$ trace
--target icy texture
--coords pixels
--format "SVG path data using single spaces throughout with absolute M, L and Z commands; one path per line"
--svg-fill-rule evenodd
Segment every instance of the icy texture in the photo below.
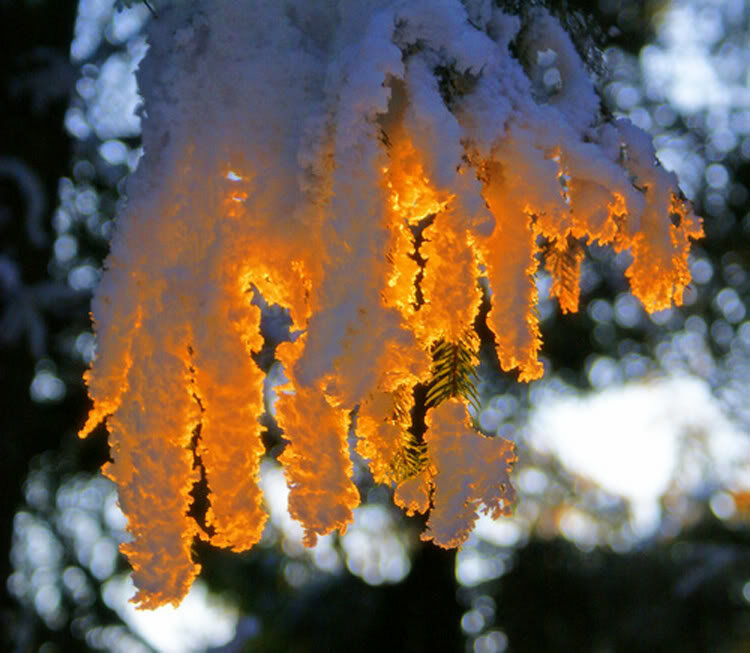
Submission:
M 408 417 L 413 387 L 430 379 L 431 348 L 439 342 L 469 342 L 481 295 L 477 278 L 486 275 L 492 294 L 488 324 L 495 334 L 500 363 L 527 381 L 542 375 L 534 277 L 542 235 L 549 243 L 553 290 L 566 311 L 577 308 L 581 239 L 632 249 L 634 261 L 626 276 L 649 311 L 677 302 L 690 279 L 686 264 L 690 239 L 701 235 L 700 222 L 680 199 L 676 179 L 658 166 L 648 137 L 626 121 L 603 122 L 593 86 L 569 38 L 553 17 L 539 9 L 526 27 L 482 0 L 340 0 L 323 3 L 306 0 L 205 1 L 188 2 L 161 13 L 149 31 L 150 48 L 137 77 L 143 97 L 143 159 L 127 185 L 128 207 L 119 215 L 109 257 L 92 305 L 99 353 L 86 378 L 94 404 L 82 436 L 108 417 L 113 462 L 105 471 L 117 484 L 133 541 L 123 548 L 133 565 L 142 608 L 180 601 L 198 570 L 188 550 L 199 526 L 186 515 L 195 474 L 192 447 L 201 456 L 210 489 L 207 536 L 216 545 L 246 550 L 260 538 L 265 518 L 256 478 L 264 449 L 260 439 L 263 375 L 250 356 L 264 345 L 252 293 L 287 308 L 300 337 L 278 349 L 289 383 L 275 409 L 289 443 L 281 458 L 288 476 L 290 513 L 302 522 L 309 545 L 321 534 L 346 527 L 359 500 L 347 447 L 348 412 L 360 405 L 359 451 L 370 460 L 376 480 L 398 483 L 395 500 L 412 513 L 433 507 L 425 537 L 447 547 L 464 541 L 482 503 L 496 514 L 508 511 L 513 495 L 507 479 L 513 445 L 472 433 L 458 399 L 430 411 L 424 443 L 410 442 Z
M 451 399 L 432 411 L 425 439 L 429 445 L 435 473 L 432 481 L 436 487 L 433 499 L 434 506 L 430 514 L 426 530 L 422 535 L 422 540 L 433 540 L 437 545 L 447 548 L 459 546 L 469 535 L 478 516 L 477 511 L 480 505 L 494 518 L 510 513 L 516 494 L 510 483 L 509 472 L 516 459 L 512 442 L 499 437 L 489 438 L 473 431 L 463 406 L 458 400 Z

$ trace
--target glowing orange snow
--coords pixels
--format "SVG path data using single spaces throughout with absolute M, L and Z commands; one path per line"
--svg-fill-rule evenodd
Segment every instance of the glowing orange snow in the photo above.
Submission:
M 478 340 L 473 327 L 486 285 L 491 306 L 487 319 L 502 367 L 529 381 L 542 376 L 535 276 L 542 255 L 563 311 L 577 310 L 584 243 L 593 241 L 632 251 L 633 262 L 626 273 L 633 291 L 650 312 L 679 302 L 690 278 L 687 265 L 690 240 L 702 236 L 700 222 L 680 198 L 675 179 L 656 165 L 649 138 L 625 121 L 598 124 L 598 103 L 577 54 L 559 25 L 544 12 L 536 13 L 534 39 L 558 52 L 566 82 L 580 90 L 537 102 L 526 73 L 507 47 L 520 23 L 496 9 L 485 15 L 471 3 L 414 1 L 383 10 L 341 13 L 342 54 L 334 65 L 315 58 L 335 55 L 298 42 L 300 29 L 281 6 L 226 2 L 192 13 L 187 27 L 168 16 L 156 22 L 140 79 L 149 115 L 144 120 L 145 155 L 128 187 L 129 204 L 121 214 L 104 273 L 92 305 L 99 351 L 86 380 L 94 404 L 81 437 L 106 418 L 113 461 L 103 472 L 116 483 L 132 540 L 121 547 L 133 567 L 140 608 L 180 602 L 200 569 L 189 551 L 196 536 L 240 552 L 260 539 L 266 518 L 258 482 L 265 375 L 252 358 L 264 345 L 255 295 L 287 309 L 298 337 L 275 350 L 288 382 L 280 388 L 274 413 L 288 443 L 280 457 L 290 489 L 289 512 L 305 529 L 305 543 L 313 546 L 318 535 L 345 530 L 360 499 L 353 477 L 347 434 L 356 427 L 356 451 L 367 460 L 375 480 L 395 487 L 394 501 L 410 513 L 431 511 L 423 538 L 449 548 L 465 541 L 482 506 L 496 516 L 508 513 L 515 497 L 507 475 L 515 458 L 511 442 L 472 431 L 464 397 L 456 396 L 427 410 L 421 442 L 410 431 L 415 386 L 431 381 L 433 352 L 438 343 L 464 344 L 474 361 Z M 200 478 L 197 456 L 206 474 L 210 503 L 203 528 L 189 514 L 191 488 Z M 450 103 L 435 70 L 439 56 L 443 66 L 459 66 Z M 203 25 L 212 36 L 198 53 L 198 38 L 172 38 L 177 28 L 193 34 Z M 268 50 L 241 50 L 272 39 Z M 415 20 L 421 10 L 431 21 Z

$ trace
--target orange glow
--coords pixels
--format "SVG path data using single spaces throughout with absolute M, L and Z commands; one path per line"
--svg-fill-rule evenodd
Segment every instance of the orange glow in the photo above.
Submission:
M 731 493 L 735 508 L 735 519 L 747 522 L 750 522 L 750 490 L 739 490 Z
M 429 468 L 416 475 L 407 478 L 398 484 L 394 492 L 394 503 L 404 510 L 408 516 L 412 516 L 416 513 L 424 514 L 430 507 L 430 501 L 433 490 L 432 478 L 434 475 L 434 470 Z
M 116 484 L 133 541 L 122 546 L 133 568 L 141 608 L 180 603 L 199 570 L 189 551 L 195 536 L 239 552 L 259 542 L 267 519 L 258 482 L 260 462 L 266 452 L 261 438 L 265 375 L 252 358 L 265 346 L 255 296 L 288 310 L 296 340 L 279 344 L 275 354 L 288 380 L 274 408 L 287 445 L 279 457 L 290 491 L 287 510 L 305 529 L 304 543 L 311 547 L 321 535 L 345 530 L 361 498 L 353 481 L 348 436 L 356 431 L 356 452 L 367 461 L 374 480 L 394 488 L 394 502 L 409 514 L 430 512 L 423 538 L 443 547 L 458 547 L 466 540 L 482 508 L 496 517 L 510 513 L 515 495 L 508 476 L 515 459 L 514 444 L 500 437 L 486 437 L 473 430 L 467 407 L 473 395 L 462 386 L 441 396 L 435 361 L 446 348 L 462 359 L 461 374 L 476 366 L 480 342 L 474 325 L 483 300 L 490 303 L 487 319 L 502 368 L 529 382 L 543 375 L 536 277 L 542 256 L 563 313 L 578 310 L 584 243 L 593 241 L 632 251 L 634 261 L 626 273 L 634 293 L 650 312 L 679 302 L 690 277 L 687 264 L 690 241 L 702 235 L 700 223 L 683 200 L 645 202 L 648 190 L 627 197 L 593 182 L 572 178 L 565 188 L 536 188 L 538 170 L 564 172 L 565 157 L 537 151 L 523 159 L 524 141 L 488 156 L 467 155 L 453 179 L 434 170 L 401 112 L 389 118 L 387 142 L 377 143 L 365 188 L 341 199 L 340 214 L 362 206 L 349 222 L 327 212 L 335 197 L 327 186 L 296 216 L 302 226 L 268 214 L 255 173 L 238 158 L 220 166 L 215 178 L 191 193 L 196 206 L 163 200 L 164 225 L 154 220 L 153 238 L 170 257 L 172 240 L 203 266 L 197 277 L 181 282 L 186 261 L 170 260 L 163 279 L 150 279 L 140 271 L 147 255 L 126 267 L 113 247 L 113 269 L 95 299 L 94 314 L 105 314 L 119 284 L 127 287 L 119 320 L 96 325 L 106 355 L 85 376 L 94 405 L 80 435 L 84 437 L 106 418 L 114 462 L 103 470 Z M 205 525 L 189 515 L 193 485 L 200 479 L 200 460 L 209 488 Z M 120 249 L 140 252 L 144 237 L 136 232 Z M 189 192 L 171 179 L 170 193 L 178 198 Z M 415 411 L 423 410 L 425 428 L 411 422 Z M 431 401 L 417 407 L 415 398 L 423 389 Z M 191 231 L 192 219 L 204 229 Z
M 563 313 L 575 313 L 578 309 L 580 290 L 579 281 L 581 264 L 584 258 L 584 249 L 574 238 L 567 238 L 560 243 L 556 241 L 552 243 L 546 261 L 546 266 L 553 280 L 553 284 L 550 291 L 550 296 L 557 297 Z
M 404 433 L 409 424 L 405 419 L 399 420 L 397 415 L 398 405 L 393 392 L 378 392 L 361 404 L 357 419 L 357 453 L 369 461 L 369 467 L 374 479 L 378 483 L 389 483 L 395 479 L 396 475 L 394 468 L 394 453 L 402 446 Z M 410 410 L 413 404 L 413 396 L 403 392 L 405 410 Z
M 477 511 L 480 505 L 495 518 L 510 514 L 515 498 L 515 493 L 510 483 L 509 473 L 516 459 L 512 442 L 500 437 L 489 438 L 473 431 L 463 405 L 458 400 L 452 399 L 440 405 L 428 414 L 428 429 L 425 435 L 431 454 L 431 460 L 435 470 L 433 482 L 436 488 L 433 498 L 433 508 L 428 519 L 426 531 L 420 536 L 424 540 L 433 540 L 439 547 L 450 548 L 460 546 L 469 535 L 477 518 Z M 419 501 L 412 500 L 408 507 L 418 506 Z
M 319 392 L 299 389 L 295 395 L 283 395 L 277 403 L 277 420 L 288 435 L 291 442 L 278 459 L 285 466 L 290 490 L 289 501 L 289 513 L 305 527 L 304 544 L 312 546 L 317 542 L 317 535 L 322 535 L 338 529 L 343 533 L 352 519 L 352 511 L 360 502 L 359 492 L 351 480 L 352 468 L 346 438 L 348 427 L 348 419 L 345 411 L 331 406 Z
M 439 194 L 430 182 L 424 171 L 424 167 L 420 159 L 420 155 L 408 139 L 400 139 L 391 142 L 390 158 L 391 165 L 383 170 L 389 194 L 389 201 L 390 207 L 394 214 L 405 220 L 409 224 L 416 224 L 425 217 L 439 213 L 443 210 L 451 198 L 447 193 Z
M 265 451 L 260 435 L 261 426 L 256 420 L 263 412 L 263 375 L 248 354 L 263 347 L 260 335 L 260 308 L 249 304 L 248 292 L 230 276 L 225 287 L 226 294 L 218 299 L 222 304 L 221 311 L 235 332 L 235 339 L 225 339 L 218 324 L 211 321 L 202 325 L 202 340 L 214 343 L 214 347 L 225 349 L 221 366 L 215 364 L 215 358 L 202 356 L 202 348 L 196 348 L 192 361 L 195 371 L 194 390 L 202 408 L 200 437 L 196 453 L 200 455 L 211 492 L 209 509 L 206 517 L 207 525 L 216 529 L 210 540 L 212 544 L 239 551 L 250 549 L 260 538 L 267 515 L 261 508 L 262 496 L 257 483 L 260 460 Z
M 496 164 L 492 163 L 486 166 L 485 198 L 497 222 L 496 230 L 482 245 L 482 257 L 487 269 L 487 277 L 493 292 L 491 310 L 488 316 L 488 322 L 495 335 L 499 360 L 504 370 L 519 368 L 521 381 L 533 380 L 543 376 L 543 367 L 537 358 L 541 345 L 541 338 L 535 309 L 538 294 L 535 286 L 534 275 L 538 266 L 536 255 L 538 251 L 537 234 L 524 207 L 509 205 L 503 196 L 503 170 Z
M 120 546 L 133 568 L 133 579 L 139 590 L 133 600 L 141 603 L 143 608 L 153 608 L 166 603 L 177 604 L 188 590 L 200 568 L 191 560 L 190 547 L 199 527 L 186 513 L 190 500 L 188 495 L 197 478 L 189 446 L 192 432 L 198 420 L 198 407 L 189 395 L 188 370 L 185 359 L 166 352 L 152 357 L 147 364 L 149 374 L 162 374 L 176 381 L 162 389 L 156 399 L 164 406 L 141 416 L 143 421 L 138 443 L 134 443 L 123 425 L 142 412 L 138 399 L 124 399 L 116 414 L 108 421 L 115 462 L 106 464 L 102 473 L 117 484 L 120 505 L 128 520 L 128 530 L 135 539 Z M 148 393 L 152 391 L 145 376 L 131 380 L 131 393 Z M 160 453 L 157 457 L 143 454 L 149 448 Z
M 690 249 L 690 240 L 702 237 L 704 234 L 699 221 L 689 219 L 689 208 L 686 203 L 673 195 L 671 204 L 660 207 L 663 211 L 650 213 L 644 216 L 642 231 L 635 235 L 632 241 L 633 262 L 626 272 L 634 295 L 640 299 L 647 311 L 652 312 L 669 308 L 673 303 L 682 304 L 683 289 L 692 279 L 688 267 L 688 257 Z M 672 218 L 665 227 L 664 214 L 670 214 Z

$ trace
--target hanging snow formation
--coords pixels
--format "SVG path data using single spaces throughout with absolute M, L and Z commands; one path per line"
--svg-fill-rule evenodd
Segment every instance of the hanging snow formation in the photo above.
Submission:
M 542 376 L 534 278 L 542 240 L 548 243 L 546 260 L 563 310 L 576 311 L 582 239 L 632 251 L 633 263 L 626 272 L 634 293 L 650 312 L 679 302 L 687 282 L 689 239 L 701 236 L 700 222 L 680 198 L 675 177 L 658 166 L 649 137 L 626 120 L 603 121 L 596 92 L 569 37 L 553 17 L 538 9 L 520 33 L 520 21 L 482 0 L 242 0 L 205 0 L 160 13 L 150 30 L 150 49 L 137 77 L 144 100 L 143 159 L 127 185 L 128 196 L 93 303 L 99 353 L 86 378 L 94 405 L 82 435 L 107 418 L 113 462 L 103 471 L 116 482 L 133 541 L 124 545 L 139 591 L 134 600 L 147 609 L 182 600 L 199 569 L 189 554 L 194 536 L 209 537 L 187 513 L 196 470 L 191 442 L 194 432 L 210 490 L 207 520 L 213 544 L 243 551 L 259 541 L 266 518 L 256 480 L 264 448 L 260 438 L 264 375 L 250 356 L 264 345 L 254 293 L 287 308 L 300 337 L 276 349 L 290 383 L 275 408 L 289 444 L 281 456 L 290 489 L 289 508 L 313 545 L 317 535 L 345 528 L 359 502 L 347 442 L 350 411 L 357 405 L 358 451 L 369 461 L 375 480 L 395 484 L 395 501 L 410 512 L 432 510 L 424 537 L 444 547 L 458 546 L 468 536 L 480 506 L 496 515 L 509 511 L 514 496 L 507 475 L 514 458 L 512 443 L 473 432 L 460 395 L 428 411 L 423 442 L 410 444 L 408 429 L 413 387 L 430 379 L 433 352 L 440 343 L 477 343 L 472 326 L 482 297 L 478 279 L 485 276 L 492 293 L 488 320 L 504 370 L 517 369 L 523 381 Z

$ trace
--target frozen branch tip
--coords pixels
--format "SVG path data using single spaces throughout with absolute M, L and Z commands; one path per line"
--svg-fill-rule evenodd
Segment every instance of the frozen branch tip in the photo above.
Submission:
M 102 471 L 116 483 L 132 540 L 121 546 L 133 569 L 140 608 L 180 603 L 200 569 L 190 554 L 195 536 L 240 552 L 259 542 L 267 518 L 258 484 L 265 375 L 252 358 L 264 345 L 256 294 L 287 309 L 298 338 L 275 349 L 288 383 L 279 392 L 274 413 L 288 443 L 280 458 L 290 487 L 288 512 L 304 526 L 307 546 L 324 534 L 345 529 L 359 501 L 346 433 L 355 427 L 358 453 L 367 460 L 375 481 L 394 486 L 394 501 L 410 513 L 431 511 L 423 538 L 443 547 L 461 546 L 481 508 L 498 517 L 511 511 L 515 495 L 508 476 L 515 457 L 512 442 L 474 431 L 466 408 L 475 399 L 470 379 L 479 343 L 473 327 L 486 287 L 491 307 L 487 319 L 503 370 L 517 370 L 522 382 L 542 376 L 535 279 L 542 250 L 562 311 L 577 311 L 580 267 L 586 244 L 597 243 L 632 253 L 627 274 L 633 292 L 650 312 L 679 303 L 690 278 L 687 261 L 691 241 L 702 236 L 701 223 L 681 196 L 675 176 L 658 165 L 650 137 L 625 119 L 604 119 L 593 83 L 569 36 L 552 15 L 538 8 L 522 21 L 482 0 L 199 1 L 161 10 L 149 29 L 150 49 L 137 74 L 143 101 L 143 158 L 127 184 L 128 206 L 121 212 L 92 308 L 99 350 L 85 381 L 94 404 L 81 437 L 106 419 L 112 460 Z M 193 455 L 199 454 L 210 490 L 205 530 L 187 513 L 198 474 Z M 418 441 L 410 430 L 415 386 L 429 387 L 425 434 Z M 557 67 L 559 84 L 545 86 L 547 67 Z

